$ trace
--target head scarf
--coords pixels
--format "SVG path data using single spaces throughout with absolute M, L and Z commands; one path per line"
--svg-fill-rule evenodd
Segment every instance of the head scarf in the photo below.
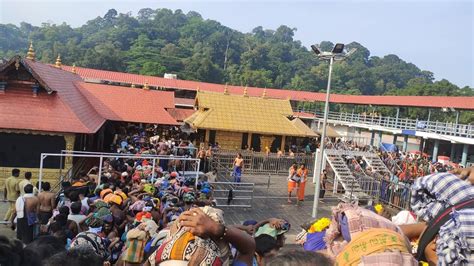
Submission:
M 448 173 L 438 173 L 422 177 L 417 179 L 412 187 L 412 191 L 411 206 L 416 215 L 427 222 L 432 220 L 436 217 L 438 213 L 459 203 L 474 198 L 474 186 L 467 181 L 462 180 L 455 175 Z M 439 237 L 436 243 L 436 250 L 439 265 L 474 265 L 474 208 L 457 210 L 453 209 L 450 214 L 451 218 L 441 227 L 438 233 Z

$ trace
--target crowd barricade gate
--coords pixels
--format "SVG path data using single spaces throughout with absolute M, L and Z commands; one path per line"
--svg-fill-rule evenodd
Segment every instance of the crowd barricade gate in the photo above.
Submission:
M 216 201 L 216 207 L 232 207 L 251 208 L 252 206 L 255 183 L 221 182 L 209 182 L 213 187 L 213 197 Z M 232 199 L 229 198 L 230 191 L 232 191 Z
M 85 151 L 70 151 L 64 150 L 59 153 L 41 153 L 40 157 L 39 178 L 38 177 L 39 185 L 39 190 L 41 191 L 42 180 L 43 174 L 43 161 L 48 157 L 65 157 L 94 158 L 98 158 L 100 166 L 98 170 L 98 185 L 100 185 L 101 178 L 104 159 L 110 158 L 135 159 L 144 159 L 152 161 L 153 169 L 156 169 L 157 162 L 160 160 L 174 160 L 183 161 L 183 175 L 185 172 L 195 174 L 196 186 L 199 179 L 199 169 L 200 159 L 186 157 L 157 155 L 147 155 L 139 154 L 141 155 L 132 154 L 110 153 L 93 152 Z M 186 171 L 186 165 L 186 161 L 187 162 L 193 171 Z M 153 181 L 155 177 L 155 173 L 153 170 L 152 181 Z
M 274 154 L 266 155 L 263 153 L 242 152 L 242 157 L 244 160 L 244 164 L 243 173 L 254 174 L 267 174 L 288 175 L 288 171 L 292 164 L 296 162 L 298 164 L 304 163 L 309 173 L 310 176 L 314 168 L 314 155 L 305 155 L 295 154 L 295 156 L 283 156 L 279 157 Z M 214 167 L 219 166 L 232 171 L 235 157 L 236 158 L 238 151 L 232 152 L 224 151 L 214 153 L 212 159 Z

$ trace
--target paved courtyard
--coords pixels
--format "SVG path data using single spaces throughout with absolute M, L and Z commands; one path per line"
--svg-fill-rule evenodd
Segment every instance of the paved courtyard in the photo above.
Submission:
M 262 220 L 274 217 L 279 218 L 283 218 L 289 221 L 292 227 L 288 235 L 296 235 L 300 230 L 300 225 L 312 221 L 312 212 L 314 196 L 314 186 L 309 178 L 306 185 L 305 194 L 305 201 L 297 205 L 295 197 L 292 204 L 287 203 L 287 176 L 270 176 L 270 182 L 268 182 L 268 175 L 248 176 L 243 175 L 242 182 L 248 182 L 255 183 L 254 197 L 252 204 L 252 208 L 226 207 L 221 207 L 224 211 L 224 216 L 227 224 L 240 224 L 246 220 Z M 320 200 L 318 211 L 318 217 L 329 217 L 331 212 L 331 207 L 337 204 L 338 200 L 329 193 L 326 199 Z
M 286 176 L 271 176 L 268 183 L 268 175 L 248 176 L 243 175 L 242 182 L 250 182 L 255 183 L 254 197 L 251 208 L 231 207 L 221 207 L 224 211 L 224 216 L 227 224 L 241 224 L 246 220 L 262 220 L 274 217 L 279 218 L 283 218 L 289 221 L 291 225 L 291 229 L 288 235 L 288 243 L 292 243 L 292 239 L 300 230 L 300 225 L 308 222 L 312 220 L 311 216 L 313 204 L 314 186 L 311 181 L 306 185 L 305 194 L 305 201 L 296 206 L 296 199 L 293 199 L 293 204 L 287 203 L 286 193 L 287 187 Z M 318 217 L 330 217 L 331 206 L 337 204 L 338 200 L 329 193 L 325 199 L 319 203 Z M 0 235 L 6 235 L 10 237 L 16 236 L 6 225 L 0 225 Z M 7 203 L 0 200 L 0 217 L 2 220 L 7 209 Z

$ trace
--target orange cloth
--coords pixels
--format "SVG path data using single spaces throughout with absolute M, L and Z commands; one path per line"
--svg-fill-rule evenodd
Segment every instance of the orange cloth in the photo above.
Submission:
M 304 201 L 305 188 L 305 184 L 307 179 L 308 173 L 308 169 L 303 169 L 299 168 L 297 171 L 297 175 L 301 177 L 301 181 L 300 181 L 298 190 L 297 195 L 299 201 Z
M 299 201 L 304 201 L 305 189 L 305 185 L 306 181 L 304 182 L 302 181 L 299 185 L 298 192 L 297 196 Z
M 288 193 L 293 191 L 297 186 L 297 183 L 293 181 L 289 180 L 291 181 L 288 181 Z

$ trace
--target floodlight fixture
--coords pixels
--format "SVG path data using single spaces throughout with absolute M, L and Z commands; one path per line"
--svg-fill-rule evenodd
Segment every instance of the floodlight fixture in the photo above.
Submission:
M 450 111 L 453 112 L 457 111 L 452 107 L 450 107 Z
M 331 80 L 332 68 L 334 61 L 341 61 L 345 59 L 351 55 L 356 52 L 356 48 L 352 48 L 350 51 L 344 52 L 344 47 L 345 45 L 341 43 L 337 43 L 331 52 L 321 51 L 317 45 L 311 45 L 312 49 L 318 58 L 324 60 L 329 60 L 329 70 L 324 111 L 324 115 L 320 147 L 319 152 L 319 156 L 316 152 L 313 175 L 313 182 L 315 185 L 315 189 L 313 207 L 312 217 L 315 218 L 317 217 L 317 213 L 319 200 L 319 194 L 320 184 L 319 179 L 321 175 L 323 168 L 325 147 L 326 131 L 328 123 L 327 124 L 329 109 L 329 100 L 330 96 Z
M 446 107 L 442 107 L 441 110 L 442 108 L 442 112 L 448 112 L 448 108 Z
M 340 43 L 337 43 L 334 47 L 332 51 L 332 53 L 339 54 L 343 52 L 344 48 L 344 44 Z
M 350 56 L 356 52 L 357 48 L 353 48 L 351 49 L 344 55 L 348 57 L 349 56 Z
M 311 45 L 311 48 L 316 55 L 322 54 L 321 53 L 321 51 L 317 45 Z

